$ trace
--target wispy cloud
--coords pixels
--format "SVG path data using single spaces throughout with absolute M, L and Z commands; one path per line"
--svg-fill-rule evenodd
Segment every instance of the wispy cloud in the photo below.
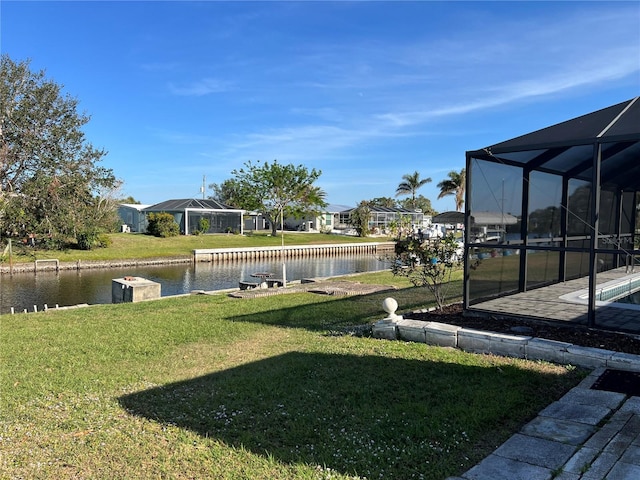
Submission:
M 422 85 L 407 85 L 411 90 L 404 92 L 409 96 L 413 95 L 414 104 L 407 108 L 400 103 L 387 105 L 388 109 L 375 115 L 382 122 L 387 122 L 390 128 L 407 128 L 446 117 L 452 117 L 534 99 L 546 98 L 551 99 L 561 92 L 565 94 L 599 88 L 611 82 L 639 80 L 640 75 L 640 21 L 637 8 L 615 12 L 605 12 L 606 24 L 616 24 L 615 33 L 602 28 L 601 18 L 595 21 L 593 11 L 588 15 L 576 14 L 571 18 L 551 19 L 532 28 L 531 21 L 514 22 L 498 34 L 488 33 L 486 42 L 474 42 L 471 37 L 477 38 L 478 32 L 472 31 L 469 37 L 461 37 L 454 41 L 442 40 L 436 45 L 424 44 L 419 48 L 415 45 L 404 48 L 399 56 L 408 71 L 417 64 L 416 72 L 439 64 L 433 89 L 426 83 Z M 405 75 L 394 80 L 420 77 Z M 513 37 L 511 43 L 506 41 L 505 35 Z M 437 96 L 429 94 L 434 90 L 438 92 Z
M 147 63 L 141 63 L 139 66 L 140 69 L 146 71 L 154 72 L 171 71 L 175 70 L 179 68 L 179 64 L 176 62 L 149 62 Z
M 591 89 L 596 89 L 609 82 L 632 78 L 640 72 L 639 41 L 629 41 L 638 22 L 626 9 L 606 13 L 608 23 L 617 25 L 615 32 L 595 31 L 593 14 L 574 13 L 568 17 L 549 18 L 540 13 L 537 18 L 513 19 L 501 29 L 487 30 L 483 18 L 455 37 L 381 43 L 368 41 L 347 45 L 319 42 L 300 50 L 285 63 L 275 64 L 258 86 L 261 106 L 268 105 L 275 112 L 288 114 L 269 116 L 269 123 L 254 123 L 244 132 L 218 139 L 221 147 L 217 154 L 230 162 L 253 159 L 315 162 L 319 164 L 361 161 L 365 164 L 369 155 L 375 155 L 376 146 L 398 137 L 428 137 L 437 131 L 440 138 L 452 134 L 439 126 L 442 120 L 453 121 L 469 114 L 541 99 L 551 100 L 560 93 L 569 95 Z M 224 83 L 201 81 L 175 90 L 176 94 L 201 95 L 224 88 Z
M 229 82 L 213 78 L 205 78 L 197 81 L 182 85 L 176 85 L 172 83 L 168 85 L 170 92 L 175 95 L 182 96 L 203 96 L 211 94 L 225 92 L 230 88 Z

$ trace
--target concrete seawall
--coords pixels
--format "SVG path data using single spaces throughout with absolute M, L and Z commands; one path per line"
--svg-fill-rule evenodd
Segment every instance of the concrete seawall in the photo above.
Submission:
M 151 265 L 158 265 L 181 264 L 193 262 L 191 255 L 182 257 L 169 257 L 145 259 L 131 259 L 104 261 L 85 261 L 63 262 L 48 261 L 38 260 L 37 262 L 17 263 L 13 265 L 13 273 L 34 273 L 46 271 L 69 270 L 98 269 L 103 269 L 125 267 Z M 10 274 L 10 268 L 7 263 L 0 266 L 0 274 Z
M 213 262 L 244 259 L 252 260 L 256 259 L 279 258 L 283 256 L 287 258 L 309 256 L 330 256 L 350 254 L 381 254 L 394 251 L 394 242 L 373 242 L 371 243 L 333 244 L 311 245 L 293 245 L 282 247 L 257 247 L 235 248 L 201 249 L 194 250 L 193 255 L 194 262 Z
M 370 243 L 336 244 L 302 245 L 292 245 L 283 247 L 256 247 L 234 248 L 200 249 L 193 250 L 193 254 L 189 256 L 153 258 L 147 259 L 130 259 L 103 261 L 87 261 L 59 262 L 54 259 L 48 260 L 40 259 L 33 262 L 15 263 L 11 269 L 7 263 L 0 265 L 0 274 L 21 273 L 34 273 L 45 271 L 94 269 L 102 269 L 149 265 L 159 265 L 182 264 L 194 262 L 215 262 L 231 260 L 255 260 L 271 258 L 280 258 L 283 253 L 286 258 L 305 256 L 327 256 L 351 254 L 381 254 L 393 251 L 394 242 L 372 242 Z

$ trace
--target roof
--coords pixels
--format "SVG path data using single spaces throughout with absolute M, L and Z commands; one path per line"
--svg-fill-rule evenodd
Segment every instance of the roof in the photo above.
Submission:
M 447 224 L 451 224 L 464 223 L 465 216 L 464 212 L 454 211 L 447 211 L 434 216 L 433 215 L 432 222 L 434 223 Z
M 179 211 L 187 209 L 218 210 L 234 210 L 239 211 L 238 209 L 234 209 L 213 199 L 172 199 L 174 200 L 169 200 L 153 205 L 145 209 L 148 211 Z
M 517 223 L 518 219 L 514 216 L 510 214 L 506 213 L 496 212 L 481 211 L 477 212 L 474 212 L 471 214 L 472 222 L 478 225 L 512 225 Z
M 601 145 L 601 184 L 603 188 L 640 191 L 640 96 L 630 100 L 539 130 L 479 150 L 466 152 L 469 157 L 487 160 L 588 181 L 592 179 L 595 145 Z
M 612 140 L 618 141 L 627 137 L 637 140 L 640 133 L 640 96 L 630 100 L 548 127 L 494 145 L 488 148 L 494 153 L 504 150 L 529 150 L 539 148 L 546 148 L 554 144 L 590 144 L 597 140 L 605 142 Z
M 471 221 L 477 225 L 512 225 L 517 223 L 518 219 L 511 214 L 498 212 L 479 211 L 471 214 Z M 437 215 L 432 218 L 432 223 L 443 224 L 451 224 L 464 223 L 465 216 L 464 212 L 454 211 L 448 211 Z
M 347 205 L 333 204 L 328 204 L 324 209 L 325 212 L 332 213 L 341 212 L 353 208 Z
M 140 211 L 150 207 L 150 205 L 142 204 L 134 204 L 122 203 L 118 206 L 134 209 Z

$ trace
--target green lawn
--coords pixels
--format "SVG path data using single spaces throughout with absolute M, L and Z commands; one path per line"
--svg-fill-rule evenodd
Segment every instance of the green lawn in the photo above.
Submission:
M 578 382 L 584 372 L 545 363 L 470 354 L 452 349 L 354 336 L 345 327 L 373 322 L 385 316 L 380 305 L 388 293 L 344 298 L 304 293 L 241 300 L 222 296 L 191 296 L 134 304 L 104 305 L 81 309 L 0 317 L 0 386 L 2 409 L 0 420 L 0 478 L 122 478 L 319 479 L 365 478 L 440 479 L 461 473 L 480 460 L 539 411 Z M 396 295 L 402 310 L 431 304 L 426 290 L 411 288 L 386 272 L 355 277 L 364 281 L 402 286 Z
M 247 247 L 280 246 L 283 240 L 279 235 L 275 237 L 264 233 L 245 235 L 196 235 L 160 238 L 144 234 L 109 234 L 113 244 L 106 248 L 98 248 L 88 251 L 69 249 L 62 251 L 55 251 L 15 246 L 14 251 L 14 262 L 31 262 L 37 259 L 56 259 L 67 262 L 84 261 L 102 261 L 128 259 L 144 259 L 162 257 L 170 257 L 191 256 L 193 249 Z M 335 243 L 355 243 L 387 241 L 387 238 L 369 237 L 364 238 L 339 235 L 329 235 L 314 233 L 285 232 L 285 245 L 305 245 Z M 3 262 L 8 263 L 8 258 L 4 257 Z

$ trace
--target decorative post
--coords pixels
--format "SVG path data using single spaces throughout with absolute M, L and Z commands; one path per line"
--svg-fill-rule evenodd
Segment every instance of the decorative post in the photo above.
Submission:
M 397 340 L 397 331 L 396 320 L 402 320 L 403 318 L 395 313 L 398 307 L 398 303 L 395 299 L 388 297 L 383 302 L 382 307 L 388 315 L 385 319 L 379 321 L 374 324 L 372 330 L 372 334 L 374 338 L 393 340 Z
M 403 317 L 395 313 L 398 308 L 398 303 L 394 298 L 388 297 L 383 301 L 382 306 L 384 310 L 389 315 L 382 321 L 390 321 L 399 320 L 403 318 Z

